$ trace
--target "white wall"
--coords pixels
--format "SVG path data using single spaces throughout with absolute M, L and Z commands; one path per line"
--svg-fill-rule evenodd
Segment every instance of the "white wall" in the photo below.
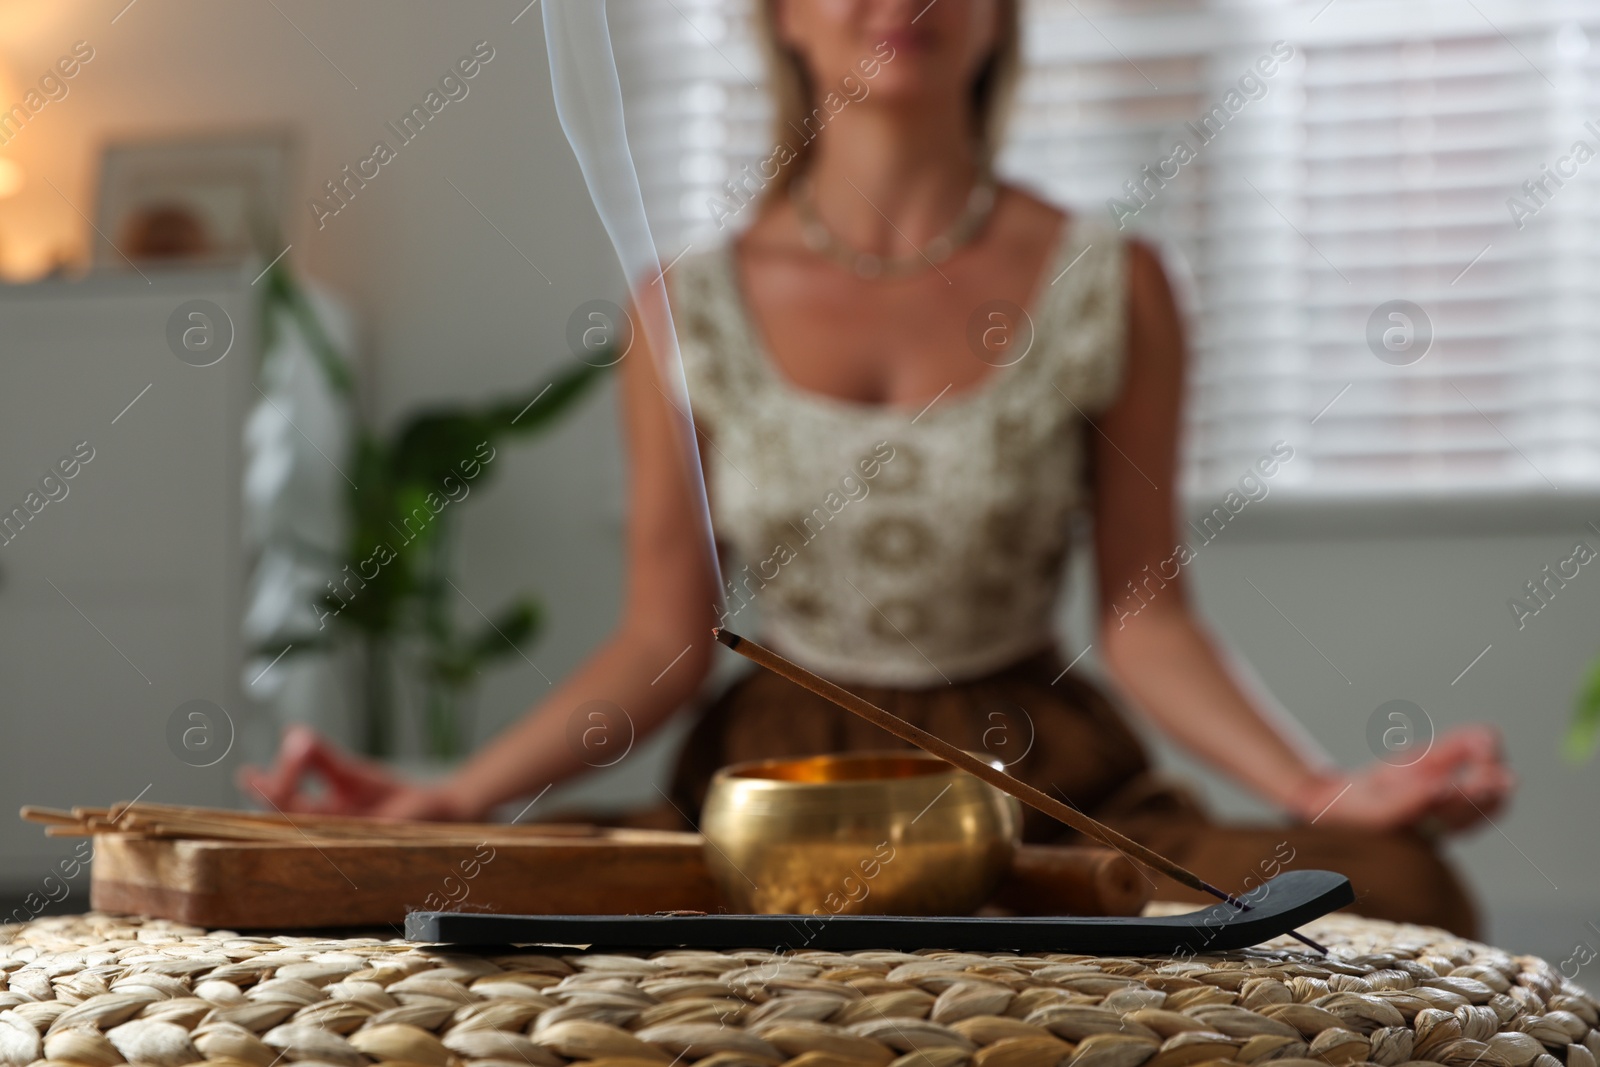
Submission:
M 580 302 L 620 291 L 614 262 L 551 108 L 538 7 L 516 18 L 526 0 L 455 0 L 450 5 L 372 0 L 235 5 L 165 0 L 0 0 L 0 48 L 21 82 L 31 80 L 79 38 L 97 49 L 65 100 L 49 106 L 8 150 L 29 172 L 29 189 L 0 205 L 0 246 L 21 263 L 53 241 L 80 241 L 84 223 L 45 180 L 88 212 L 97 146 L 111 134 L 177 132 L 247 123 L 289 123 L 302 141 L 292 260 L 342 294 L 365 323 L 363 358 L 372 410 L 385 421 L 425 400 L 489 395 L 534 381 L 563 358 L 565 319 Z M 1600 513 L 1521 509 L 1510 523 L 1490 509 L 1469 509 L 1418 528 L 1402 515 L 1355 508 L 1311 513 L 1269 503 L 1207 548 L 1192 570 L 1203 608 L 1277 695 L 1336 756 L 1365 760 L 1364 724 L 1376 705 L 1399 696 L 1424 706 L 1440 726 L 1486 717 L 1503 725 L 1524 789 L 1513 811 L 1458 850 L 1491 907 L 1495 937 L 1563 958 L 1587 919 L 1600 920 L 1600 868 L 1588 823 L 1597 803 L 1595 770 L 1563 765 L 1556 753 L 1578 671 L 1600 641 L 1600 578 L 1578 582 L 1521 634 L 1512 629 L 1505 600 Z M 531 656 L 548 675 L 559 678 L 608 628 L 619 600 L 622 473 L 609 394 L 550 439 L 507 456 L 498 483 L 477 499 L 464 524 L 465 591 L 485 608 L 517 589 L 543 593 L 552 625 Z M 324 229 L 313 229 L 304 200 L 318 184 L 369 152 L 372 141 L 480 39 L 496 49 L 465 100 L 453 103 Z M 518 663 L 499 672 L 483 687 L 481 734 L 506 721 L 545 688 L 534 669 Z M 86 788 L 120 756 L 83 741 L 72 765 Z M 1247 575 L 1352 679 L 1348 686 L 1243 580 Z M 629 795 L 650 798 L 651 759 L 631 758 L 621 769 Z M 0 758 L 0 791 L 10 761 L 42 758 L 6 745 Z M 1226 811 L 1254 810 L 1227 790 L 1214 790 Z M 1495 646 L 1457 685 L 1449 682 L 1489 642 Z M 504 233 L 499 235 L 449 183 L 453 182 Z M 27 871 L 4 871 L 0 882 L 26 881 Z

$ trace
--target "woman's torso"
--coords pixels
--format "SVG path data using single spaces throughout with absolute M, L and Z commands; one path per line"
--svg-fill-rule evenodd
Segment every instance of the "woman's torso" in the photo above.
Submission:
M 686 256 L 669 275 L 690 395 L 704 441 L 714 526 L 738 558 L 726 569 L 728 625 L 737 627 L 752 604 L 758 606 L 767 640 L 800 663 L 840 681 L 915 687 L 980 676 L 1051 644 L 1073 512 L 1086 504 L 1085 421 L 1114 397 L 1121 371 L 1124 281 L 1121 244 L 1114 232 L 1075 219 L 1062 225 L 1029 303 L 978 301 L 963 315 L 973 360 L 993 365 L 919 409 L 842 400 L 797 385 L 775 363 L 756 325 L 758 317 L 746 303 L 732 246 Z M 843 319 L 835 327 L 841 349 L 856 343 Z M 1001 346 L 982 331 L 1007 330 Z M 830 331 L 806 330 L 814 346 Z

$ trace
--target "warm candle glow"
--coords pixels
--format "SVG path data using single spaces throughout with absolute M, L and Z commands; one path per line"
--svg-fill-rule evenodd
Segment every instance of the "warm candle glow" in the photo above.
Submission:
M 11 160 L 0 156 L 0 200 L 13 195 L 21 189 L 24 183 L 23 171 L 20 165 Z

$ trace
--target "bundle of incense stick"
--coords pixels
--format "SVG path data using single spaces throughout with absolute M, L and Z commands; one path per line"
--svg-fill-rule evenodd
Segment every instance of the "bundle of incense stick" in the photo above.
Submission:
M 277 814 L 172 805 L 140 801 L 103 807 L 74 807 L 70 811 L 36 806 L 23 806 L 20 814 L 24 820 L 44 824 L 47 836 L 83 836 L 104 833 L 127 833 L 156 838 L 249 841 L 399 840 L 429 842 L 601 836 L 604 829 L 582 824 L 463 824 L 408 822 L 305 813 Z
M 762 645 L 720 627 L 712 632 L 717 641 L 762 667 L 797 684 L 836 705 L 972 775 L 1095 840 L 1191 888 L 1207 894 L 1245 911 L 1248 904 L 1207 882 L 1183 866 L 933 734 L 927 732 L 790 661 Z M 1292 931 L 1291 936 L 1324 955 L 1327 950 L 1309 938 Z

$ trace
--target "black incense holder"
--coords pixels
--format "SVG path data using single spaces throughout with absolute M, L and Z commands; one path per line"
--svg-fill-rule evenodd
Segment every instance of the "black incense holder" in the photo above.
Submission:
M 1183 915 L 1156 917 L 1091 917 L 1029 918 L 684 914 L 589 916 L 530 916 L 418 911 L 406 917 L 407 940 L 458 945 L 539 945 L 580 946 L 595 950 L 690 948 L 709 950 L 760 947 L 794 950 L 941 949 L 988 952 L 1047 952 L 1092 955 L 1184 955 L 1234 951 L 1294 932 L 1296 927 L 1355 901 L 1349 879 L 1332 871 L 1306 870 L 1285 872 L 1248 894 L 1249 911 L 1224 902 Z

